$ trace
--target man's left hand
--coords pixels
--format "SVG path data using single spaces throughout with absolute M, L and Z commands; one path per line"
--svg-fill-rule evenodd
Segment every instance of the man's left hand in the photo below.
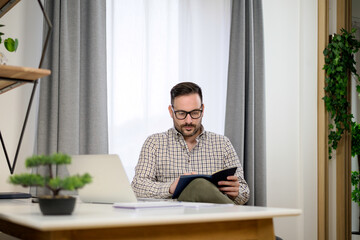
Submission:
M 238 196 L 239 192 L 239 188 L 240 184 L 239 185 L 238 177 L 234 176 L 228 176 L 227 179 L 227 181 L 218 181 L 219 189 L 221 191 L 233 200 Z

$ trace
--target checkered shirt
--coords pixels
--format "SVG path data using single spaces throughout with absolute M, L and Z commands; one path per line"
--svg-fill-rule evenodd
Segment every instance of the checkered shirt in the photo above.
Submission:
M 199 174 L 211 174 L 216 171 L 227 168 L 238 166 L 237 170 L 235 174 L 238 178 L 240 183 L 239 194 L 234 201 L 237 204 L 243 204 L 248 201 L 250 194 L 248 186 L 243 176 L 243 170 L 238 157 L 231 143 L 227 137 L 207 131 L 203 131 L 197 138 L 197 144 L 190 152 L 182 135 L 174 127 L 165 132 L 154 134 L 148 137 L 143 145 L 135 171 L 135 175 L 132 184 L 133 189 L 137 196 L 143 198 L 171 198 L 172 194 L 169 193 L 169 189 L 174 180 L 184 173 L 195 172 Z

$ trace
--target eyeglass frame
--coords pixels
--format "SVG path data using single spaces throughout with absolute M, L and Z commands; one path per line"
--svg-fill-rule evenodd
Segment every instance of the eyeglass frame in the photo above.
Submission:
M 203 104 L 200 109 L 195 109 L 191 111 L 187 112 L 189 111 L 179 110 L 175 111 L 174 108 L 173 104 L 172 106 L 171 104 L 171 108 L 176 118 L 176 119 L 181 120 L 182 120 L 186 119 L 189 114 L 192 119 L 197 119 L 201 118 L 203 111 Z M 200 116 L 197 118 L 192 117 L 191 113 L 195 111 L 200 111 Z M 185 117 L 183 118 L 178 118 L 176 113 L 178 112 L 181 112 L 186 113 Z

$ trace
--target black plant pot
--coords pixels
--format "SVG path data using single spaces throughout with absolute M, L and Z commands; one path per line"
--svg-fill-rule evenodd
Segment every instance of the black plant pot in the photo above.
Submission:
M 44 216 L 45 215 L 71 215 L 74 209 L 76 201 L 76 198 L 68 196 L 62 196 L 57 198 L 49 197 L 39 197 L 39 203 L 40 209 Z

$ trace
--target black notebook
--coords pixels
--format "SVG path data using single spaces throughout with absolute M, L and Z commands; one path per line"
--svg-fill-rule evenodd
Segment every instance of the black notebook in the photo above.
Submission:
M 174 200 L 174 198 L 178 198 L 181 193 L 186 186 L 193 180 L 197 178 L 203 178 L 211 182 L 215 185 L 218 186 L 218 182 L 221 181 L 226 181 L 228 176 L 231 176 L 235 174 L 237 167 L 232 167 L 234 168 L 223 169 L 216 172 L 211 175 L 198 174 L 194 175 L 184 175 L 180 176 L 180 178 L 176 188 L 172 197 Z
M 0 199 L 18 199 L 27 198 L 31 198 L 31 194 L 27 193 L 13 192 L 0 192 Z

